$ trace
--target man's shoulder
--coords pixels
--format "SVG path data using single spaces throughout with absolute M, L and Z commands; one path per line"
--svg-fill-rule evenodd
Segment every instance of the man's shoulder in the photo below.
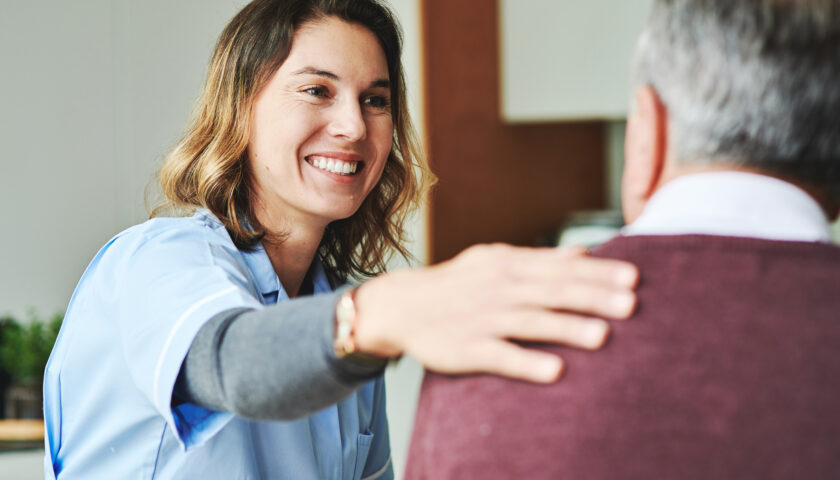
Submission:
M 457 378 L 433 373 L 427 374 L 420 397 L 407 478 L 481 478 L 499 476 L 514 478 L 615 478 L 616 466 L 629 467 L 627 478 L 659 478 L 663 469 L 676 472 L 667 478 L 686 478 L 686 472 L 701 472 L 709 458 L 714 458 L 725 477 L 735 478 L 751 460 L 721 449 L 722 444 L 749 445 L 751 451 L 773 459 L 783 453 L 808 459 L 815 443 L 835 439 L 840 417 L 832 416 L 839 387 L 824 378 L 834 378 L 840 370 L 840 358 L 835 353 L 840 337 L 838 282 L 840 278 L 840 248 L 826 244 L 698 235 L 620 237 L 595 250 L 594 255 L 628 260 L 640 266 L 639 307 L 631 320 L 612 323 L 611 341 L 597 354 L 551 345 L 538 347 L 562 356 L 568 367 L 563 380 L 547 387 L 482 375 Z M 790 443 L 776 442 L 784 436 Z
M 840 306 L 840 298 L 828 291 L 826 287 L 840 283 L 840 247 L 829 243 L 769 240 L 753 238 L 706 235 L 659 235 L 655 236 L 627 236 L 614 239 L 595 249 L 592 255 L 628 261 L 637 265 L 642 275 L 638 292 L 642 298 L 659 303 L 663 295 L 670 298 L 668 304 L 684 302 L 696 294 L 711 300 L 751 304 L 756 309 L 766 309 L 769 304 L 794 301 L 781 292 L 795 292 L 812 298 L 814 304 L 803 308 L 813 309 L 820 308 L 816 303 Z
M 593 249 L 593 256 L 623 259 L 643 262 L 649 259 L 680 255 L 692 255 L 711 259 L 745 255 L 779 259 L 781 261 L 792 258 L 801 259 L 812 259 L 831 263 L 840 261 L 840 246 L 819 242 L 785 241 L 754 238 L 696 234 L 684 234 L 680 235 L 649 235 L 619 236 Z

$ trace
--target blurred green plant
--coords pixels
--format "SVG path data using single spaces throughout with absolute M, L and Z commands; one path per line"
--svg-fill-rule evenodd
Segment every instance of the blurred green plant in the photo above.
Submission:
M 34 310 L 29 310 L 27 322 L 19 322 L 13 318 L 8 316 L 0 318 L 0 369 L 4 370 L 11 378 L 12 383 L 26 385 L 38 384 L 42 382 L 45 368 L 63 320 L 63 314 L 55 314 L 49 319 L 40 319 Z

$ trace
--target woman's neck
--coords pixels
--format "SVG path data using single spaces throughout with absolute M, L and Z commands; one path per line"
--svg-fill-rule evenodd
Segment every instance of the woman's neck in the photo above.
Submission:
M 299 292 L 320 244 L 322 233 L 314 236 L 308 235 L 301 235 L 290 232 L 289 234 L 278 239 L 274 238 L 269 233 L 263 240 L 263 245 L 283 288 L 291 299 L 296 297 Z
M 286 219 L 280 220 L 257 210 L 255 213 L 266 233 L 262 243 L 283 288 L 291 299 L 298 295 L 320 245 L 326 225 L 314 225 L 304 222 L 298 222 Z

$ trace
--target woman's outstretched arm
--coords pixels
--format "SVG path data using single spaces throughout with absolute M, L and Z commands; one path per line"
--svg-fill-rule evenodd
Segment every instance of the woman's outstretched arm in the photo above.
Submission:
M 446 373 L 486 372 L 536 382 L 553 382 L 562 374 L 562 360 L 554 355 L 521 347 L 510 340 L 561 343 L 584 349 L 600 349 L 608 335 L 609 325 L 598 317 L 627 318 L 636 306 L 633 290 L 638 280 L 638 271 L 628 263 L 587 257 L 581 250 L 533 249 L 496 245 L 470 248 L 454 259 L 437 266 L 382 275 L 360 286 L 356 296 L 357 318 L 356 340 L 360 351 L 383 358 L 379 361 L 360 363 L 352 356 L 338 359 L 333 350 L 335 306 L 341 293 L 300 298 L 260 310 L 232 310 L 215 316 L 199 332 L 181 369 L 174 394 L 181 400 L 255 419 L 289 419 L 303 417 L 338 401 L 381 372 L 388 358 L 410 354 L 427 368 Z
M 175 388 L 176 399 L 219 411 L 227 411 L 247 418 L 263 420 L 287 420 L 304 417 L 343 399 L 364 383 L 382 373 L 388 359 L 363 363 L 353 358 L 337 359 L 333 351 L 333 314 L 340 292 L 301 298 L 258 310 L 242 309 L 229 310 L 216 315 L 199 330 L 182 365 Z

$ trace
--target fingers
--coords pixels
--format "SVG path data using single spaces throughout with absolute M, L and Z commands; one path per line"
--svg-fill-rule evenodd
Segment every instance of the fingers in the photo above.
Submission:
M 624 261 L 586 256 L 571 256 L 564 263 L 563 273 L 570 278 L 582 281 L 594 282 L 621 288 L 632 288 L 637 285 L 639 278 L 639 273 L 636 266 Z
M 522 282 L 509 288 L 508 293 L 511 297 L 511 302 L 517 305 L 529 305 L 536 308 L 572 311 L 595 316 L 622 319 L 628 318 L 635 310 L 637 298 L 630 290 L 619 290 L 595 284 L 576 281 L 554 282 L 546 282 L 532 281 Z
M 499 261 L 506 262 L 513 277 L 520 279 L 530 279 L 540 281 L 557 281 L 561 280 L 596 283 L 606 286 L 625 289 L 629 289 L 635 287 L 639 279 L 639 273 L 637 267 L 631 263 L 611 259 L 591 257 L 585 254 L 586 250 L 579 247 L 571 247 L 562 249 L 540 248 L 510 248 L 506 251 L 499 249 L 500 254 L 505 256 Z
M 524 348 L 502 340 L 488 340 L 483 342 L 476 343 L 464 353 L 468 355 L 470 365 L 474 370 L 537 383 L 550 383 L 556 381 L 562 374 L 564 365 L 562 359 L 552 354 Z
M 586 255 L 589 253 L 589 250 L 585 247 L 577 245 L 570 245 L 572 246 L 559 247 L 555 249 L 559 254 L 568 257 Z
M 485 267 L 492 266 L 487 272 L 494 284 L 507 292 L 505 296 L 514 305 L 523 305 L 572 311 L 618 319 L 628 318 L 635 309 L 636 299 L 633 289 L 639 280 L 639 271 L 635 265 L 619 260 L 589 257 L 582 248 L 551 249 L 547 248 L 525 248 L 500 245 L 493 245 L 477 250 L 473 258 Z M 473 265 L 473 270 L 481 270 L 480 266 Z
M 562 250 L 545 249 L 545 258 L 525 255 L 528 251 L 522 252 L 516 260 L 515 272 L 518 277 L 539 280 L 563 280 L 581 282 L 594 283 L 608 287 L 627 289 L 635 287 L 639 280 L 639 270 L 631 263 L 613 259 L 592 257 L 585 255 L 578 255 Z M 536 253 L 533 248 L 530 253 Z
M 448 373 L 486 372 L 545 384 L 557 379 L 562 371 L 562 360 L 548 353 L 525 349 L 507 341 L 513 339 L 558 343 L 589 350 L 600 348 L 608 338 L 609 326 L 604 320 L 584 316 L 623 318 L 630 316 L 637 302 L 632 290 L 639 277 L 637 267 L 624 262 L 588 257 L 583 249 L 548 249 L 520 248 L 502 245 L 490 245 L 470 248 L 455 258 L 438 266 L 412 271 L 391 273 L 371 280 L 358 290 L 356 299 L 358 318 L 357 340 L 362 350 L 371 353 L 404 353 L 413 356 L 430 369 Z
M 554 343 L 558 343 L 582 349 L 595 350 L 603 346 L 609 335 L 610 327 L 604 320 L 571 314 L 540 310 L 524 311 L 516 316 L 499 317 L 497 321 L 497 336 L 522 340 Z

